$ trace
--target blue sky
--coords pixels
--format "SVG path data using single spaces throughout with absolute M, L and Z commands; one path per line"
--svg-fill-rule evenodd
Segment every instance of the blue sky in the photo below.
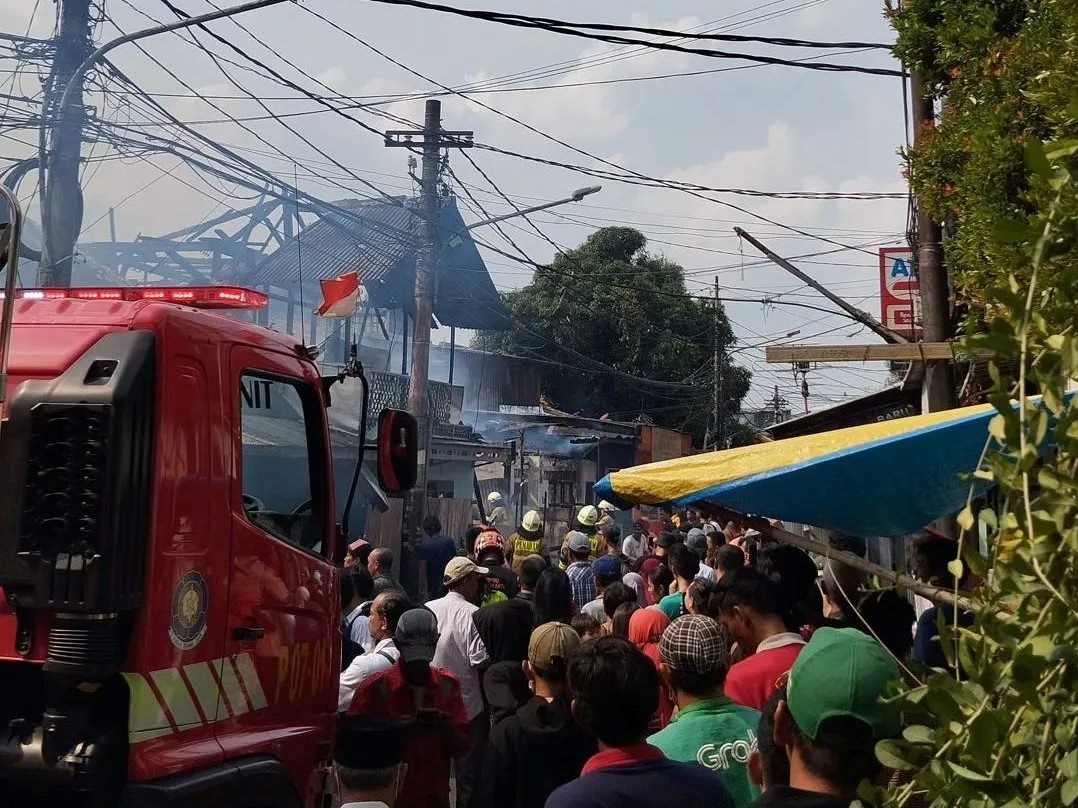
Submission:
M 901 85 L 897 78 L 762 66 L 702 76 L 474 96 L 549 134 L 637 172 L 717 186 L 783 191 L 905 191 L 897 149 L 904 143 Z M 518 80 L 513 86 L 563 84 L 746 65 L 738 62 L 616 46 L 358 0 L 304 0 L 308 6 L 418 71 L 454 87 L 557 63 L 560 71 L 542 78 Z M 755 251 L 731 232 L 738 223 L 789 256 L 832 249 L 832 245 L 791 233 L 732 209 L 679 192 L 605 182 L 602 193 L 560 211 L 576 222 L 541 214 L 534 219 L 555 242 L 572 247 L 597 226 L 621 223 L 636 225 L 650 238 L 650 249 L 684 265 L 692 291 L 709 294 L 716 272 L 725 295 L 781 299 L 828 306 L 821 298 L 776 267 L 752 265 Z M 861 0 L 741 0 L 734 2 L 478 2 L 461 4 L 571 19 L 824 40 L 892 41 L 893 35 L 878 4 Z M 241 20 L 270 47 L 266 50 L 226 20 L 213 29 L 314 91 L 319 89 L 272 55 L 283 55 L 345 95 L 364 95 L 427 91 L 431 87 L 290 4 L 247 15 Z M 243 204 L 205 185 L 172 157 L 100 164 L 85 188 L 87 225 L 150 181 L 116 210 L 120 238 L 160 233 L 197 221 L 222 204 Z M 905 201 L 807 201 L 718 196 L 753 212 L 849 244 L 897 243 L 905 227 Z M 408 190 L 403 151 L 385 149 L 376 136 L 330 113 L 288 119 L 332 157 L 392 193 Z M 801 329 L 795 340 L 840 343 L 879 341 L 842 317 L 779 305 L 731 303 L 726 306 L 743 347 Z M 446 128 L 473 129 L 484 143 L 564 162 L 594 163 L 458 96 L 442 99 Z M 594 179 L 477 150 L 471 154 L 505 192 L 523 202 L 561 197 Z M 801 267 L 878 316 L 876 246 L 812 259 Z M 314 177 L 311 170 L 345 176 L 273 121 L 256 121 L 249 126 L 299 163 L 300 187 L 328 199 L 357 195 L 364 188 L 349 177 L 338 181 L 353 193 Z M 209 58 L 176 35 L 147 40 L 147 49 L 204 94 L 237 95 Z M 810 374 L 813 410 L 886 383 L 885 365 L 825 366 Z M 789 368 L 762 364 L 762 350 L 745 347 L 735 358 L 756 374 L 748 407 L 765 399 L 776 382 L 800 406 Z M 294 166 L 233 124 L 206 124 L 201 131 L 246 150 L 243 155 L 289 177 Z M 113 57 L 142 87 L 155 93 L 184 92 L 180 86 L 129 45 Z M 454 154 L 452 166 L 492 213 L 507 209 L 470 165 Z M 489 267 L 499 288 L 515 288 L 528 282 L 528 268 L 488 252 Z M 35 0 L 0 0 L 6 30 L 24 33 Z M 196 99 L 160 99 L 184 120 L 218 119 L 222 115 Z M 550 244 L 516 226 L 506 230 L 533 260 L 548 261 L 554 252 Z M 107 12 L 127 31 L 149 22 L 122 0 L 106 0 Z M 230 67 L 234 76 L 261 97 L 289 96 L 291 91 Z M 819 51 L 705 42 L 713 47 L 801 58 Z M 869 52 L 828 60 L 896 68 L 887 53 Z M 31 30 L 44 37 L 52 30 L 54 5 L 41 1 Z M 415 120 L 422 118 L 422 100 L 385 106 L 388 112 Z M 277 113 L 316 109 L 310 100 L 266 100 Z M 250 100 L 220 100 L 233 116 L 263 114 Z M 129 0 L 134 7 L 163 20 L 170 14 L 159 0 Z M 121 121 L 131 114 L 115 95 L 102 113 Z M 108 237 L 104 219 L 83 233 L 88 241 Z M 176 3 L 192 14 L 210 7 L 200 0 Z M 23 91 L 38 90 L 37 78 L 27 72 L 20 79 Z M 398 125 L 364 114 L 363 119 L 379 129 Z M 99 41 L 117 35 L 106 22 L 97 31 Z M 489 229 L 482 237 L 509 250 Z

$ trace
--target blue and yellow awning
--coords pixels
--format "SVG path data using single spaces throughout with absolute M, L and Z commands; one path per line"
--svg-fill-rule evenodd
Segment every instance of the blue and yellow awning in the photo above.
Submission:
M 989 404 L 870 424 L 643 465 L 611 473 L 595 484 L 596 495 L 627 507 L 638 503 L 682 507 L 706 502 L 742 512 L 866 536 L 900 535 L 919 529 L 934 520 L 962 508 L 970 490 L 968 474 L 975 469 L 987 437 L 988 423 L 996 411 Z

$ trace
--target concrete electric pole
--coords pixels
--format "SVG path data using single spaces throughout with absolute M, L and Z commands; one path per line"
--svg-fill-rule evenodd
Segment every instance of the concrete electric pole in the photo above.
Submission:
M 923 340 L 927 343 L 947 341 L 952 337 L 949 308 L 949 286 L 946 270 L 941 260 L 942 242 L 941 227 L 919 203 L 916 207 L 917 244 L 913 245 L 916 251 L 916 264 L 920 290 Z M 922 411 L 926 413 L 953 408 L 957 405 L 953 373 L 953 365 L 950 360 L 926 362 L 922 391 Z M 933 102 L 917 72 L 913 70 L 910 75 L 914 149 L 935 126 L 935 114 Z
M 433 99 L 426 101 L 423 131 L 387 131 L 384 144 L 388 147 L 422 149 L 422 163 L 419 207 L 420 229 L 415 272 L 415 315 L 413 323 L 408 399 L 408 409 L 417 420 L 419 446 L 417 475 L 411 498 L 411 507 L 406 508 L 402 528 L 406 539 L 413 540 L 425 514 L 429 457 L 432 431 L 428 400 L 428 380 L 431 324 L 437 289 L 437 266 L 440 249 L 437 225 L 440 211 L 438 188 L 442 148 L 470 148 L 473 144 L 473 133 L 461 131 L 448 132 L 441 129 L 441 102 Z
M 86 74 L 109 52 L 122 44 L 283 3 L 287 0 L 256 0 L 132 32 L 111 40 L 94 50 L 91 34 L 91 0 L 62 0 L 57 52 L 49 79 L 42 117 L 42 144 L 45 132 L 52 130 L 50 145 L 42 150 L 41 162 L 46 168 L 42 191 L 43 252 L 38 279 L 38 286 L 70 286 L 72 260 L 82 221 L 83 201 L 79 177 L 83 125 L 84 121 L 83 87 Z
M 73 85 L 66 109 L 62 102 L 65 90 L 79 71 L 80 65 L 93 50 L 90 0 L 63 0 L 60 6 L 60 18 L 55 56 L 46 86 L 47 90 L 43 106 L 42 126 L 51 126 L 41 207 L 43 231 L 42 259 L 39 266 L 38 286 L 70 286 L 72 259 L 83 216 L 83 199 L 79 178 L 82 135 L 85 113 L 82 95 L 84 72 Z
M 715 439 L 714 450 L 722 450 L 724 441 L 724 429 L 722 415 L 722 350 L 720 334 L 720 321 L 719 278 L 715 275 L 714 282 L 713 363 L 713 416 L 715 424 Z

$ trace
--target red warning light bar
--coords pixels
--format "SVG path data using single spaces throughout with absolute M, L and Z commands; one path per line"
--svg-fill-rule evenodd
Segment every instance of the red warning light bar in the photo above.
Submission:
M 16 295 L 18 299 L 31 300 L 109 300 L 133 302 L 142 300 L 168 302 L 206 309 L 253 309 L 264 308 L 268 303 L 268 297 L 263 293 L 241 287 L 221 286 L 200 287 L 95 287 L 18 289 Z

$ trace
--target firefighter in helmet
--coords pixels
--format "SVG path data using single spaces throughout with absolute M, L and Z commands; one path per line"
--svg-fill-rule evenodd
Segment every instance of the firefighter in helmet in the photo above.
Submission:
M 544 525 L 540 514 L 534 510 L 529 510 L 524 516 L 516 531 L 509 537 L 507 545 L 507 557 L 515 573 L 520 576 L 520 566 L 526 556 L 534 554 L 542 556 L 544 552 Z
M 585 505 L 579 509 L 572 526 L 570 532 L 575 531 L 581 532 L 587 536 L 591 547 L 590 559 L 594 560 L 605 553 L 604 540 L 602 535 L 599 531 L 598 526 L 600 516 L 597 507 L 590 505 Z M 561 555 L 563 559 L 568 558 L 567 537 L 561 548 Z
M 486 522 L 496 528 L 503 536 L 510 529 L 511 525 L 509 513 L 505 506 L 503 495 L 499 491 L 494 491 L 489 494 L 487 498 L 488 512 Z

